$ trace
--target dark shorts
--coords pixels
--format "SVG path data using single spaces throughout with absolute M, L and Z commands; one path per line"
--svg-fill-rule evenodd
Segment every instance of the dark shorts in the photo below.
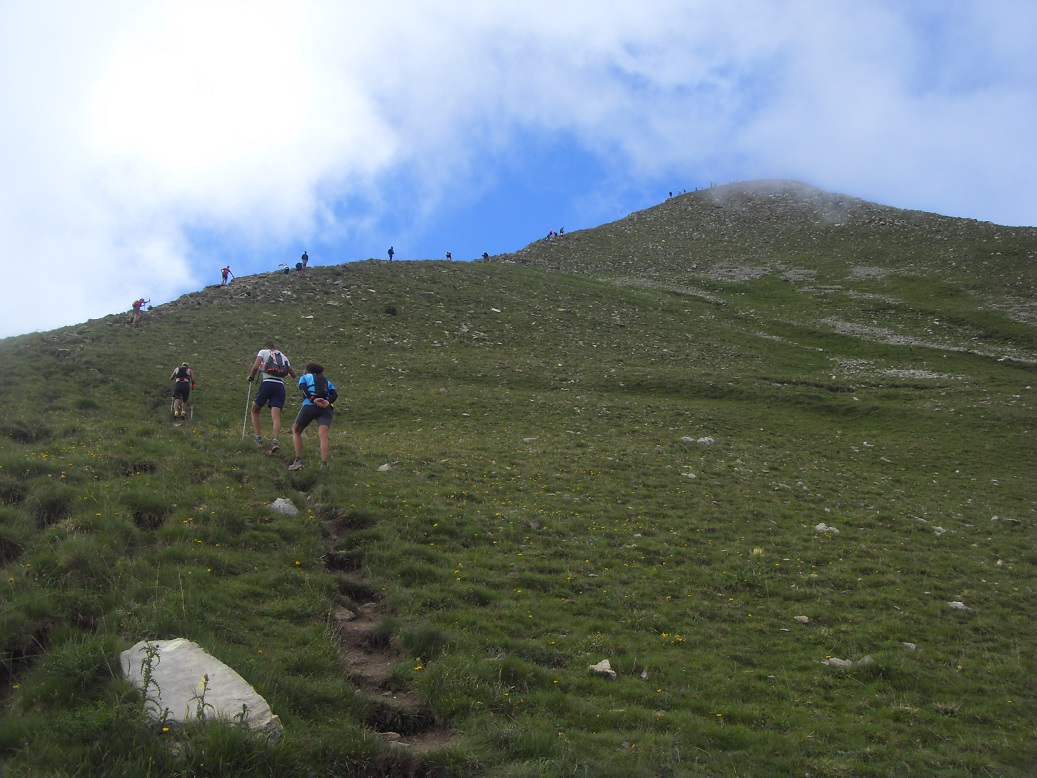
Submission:
M 283 408 L 285 403 L 286 393 L 283 382 L 275 380 L 264 380 L 254 400 L 255 406 L 260 409 L 269 402 L 270 408 Z
M 306 428 L 309 424 L 316 420 L 319 426 L 331 426 L 333 418 L 333 410 L 331 407 L 325 408 L 321 408 L 315 405 L 303 405 L 298 414 L 295 420 L 295 426 L 300 432 Z
M 174 399 L 180 399 L 186 402 L 188 401 L 190 392 L 190 382 L 186 381 L 178 382 L 174 383 L 173 396 Z

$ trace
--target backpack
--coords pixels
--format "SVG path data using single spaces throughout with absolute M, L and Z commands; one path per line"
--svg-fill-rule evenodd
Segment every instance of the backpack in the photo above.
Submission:
M 190 373 L 189 368 L 183 366 L 179 366 L 176 371 L 175 376 L 177 380 L 185 381 L 190 379 Z
M 338 397 L 337 391 L 333 388 L 329 389 L 329 380 L 322 374 L 312 374 L 311 376 L 313 385 L 312 396 L 327 399 L 329 403 L 334 403 Z
M 282 378 L 289 374 L 289 367 L 287 362 L 279 351 L 273 350 L 268 357 L 262 371 L 268 375 L 273 377 Z

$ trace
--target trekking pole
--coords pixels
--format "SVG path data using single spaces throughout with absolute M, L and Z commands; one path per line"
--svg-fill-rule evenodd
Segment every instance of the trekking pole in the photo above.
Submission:
M 245 414 L 243 422 L 242 435 L 242 439 L 244 439 L 249 412 L 249 405 L 251 394 L 252 383 L 250 380 L 248 383 L 248 389 L 245 410 Z

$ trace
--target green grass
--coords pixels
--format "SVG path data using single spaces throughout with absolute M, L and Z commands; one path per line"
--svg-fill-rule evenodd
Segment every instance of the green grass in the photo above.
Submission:
M 842 278 L 843 291 L 815 293 L 774 276 L 739 282 L 673 276 L 670 259 L 641 262 L 665 284 L 618 283 L 598 266 L 617 239 L 605 231 L 566 236 L 583 244 L 587 276 L 523 265 L 371 262 L 236 280 L 157 308 L 135 329 L 120 315 L 0 343 L 11 376 L 0 389 L 0 583 L 0 765 L 10 775 L 695 775 L 1026 775 L 1035 765 L 1034 619 L 1034 327 L 999 313 L 916 253 L 910 276 L 861 277 L 854 286 L 840 260 L 866 249 L 833 240 L 817 252 L 819 272 Z M 166 731 L 140 718 L 140 700 L 118 676 L 118 653 L 144 638 L 193 639 L 253 683 L 286 725 L 281 742 L 256 740 L 231 724 Z M 247 372 L 256 348 L 271 335 L 296 364 L 320 360 L 342 395 L 332 432 L 332 471 L 294 473 L 241 438 Z M 396 652 L 380 690 L 412 698 L 405 706 L 361 685 L 334 613 L 374 609 L 367 650 Z M 194 419 L 176 427 L 168 420 L 169 371 L 183 360 L 198 374 Z M 833 318 L 891 329 L 910 341 L 855 335 L 825 323 Z M 389 744 L 378 733 L 391 728 L 415 745 L 432 732 L 447 733 L 421 749 Z M 960 252 L 983 242 L 982 225 L 955 238 Z M 302 509 L 293 519 L 266 509 L 279 496 Z M 607 657 L 619 676 L 609 682 L 586 669 Z M 989 293 L 996 280 L 970 273 L 960 281 Z M 868 251 L 900 252 L 880 230 Z M 717 246 L 711 262 L 740 256 L 741 248 Z M 1000 274 L 1014 289 L 1027 265 Z M 821 664 L 832 657 L 858 662 L 848 670 Z M 677 280 L 713 297 L 682 293 Z

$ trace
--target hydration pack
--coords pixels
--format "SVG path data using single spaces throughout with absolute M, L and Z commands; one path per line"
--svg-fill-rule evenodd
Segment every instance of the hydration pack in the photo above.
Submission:
M 312 397 L 326 399 L 329 403 L 333 403 L 337 400 L 338 394 L 334 388 L 329 389 L 330 385 L 328 379 L 322 374 L 311 374 L 313 387 L 312 390 Z
M 263 372 L 268 375 L 273 377 L 282 378 L 289 374 L 289 367 L 287 362 L 279 351 L 275 350 L 269 354 L 263 368 Z

